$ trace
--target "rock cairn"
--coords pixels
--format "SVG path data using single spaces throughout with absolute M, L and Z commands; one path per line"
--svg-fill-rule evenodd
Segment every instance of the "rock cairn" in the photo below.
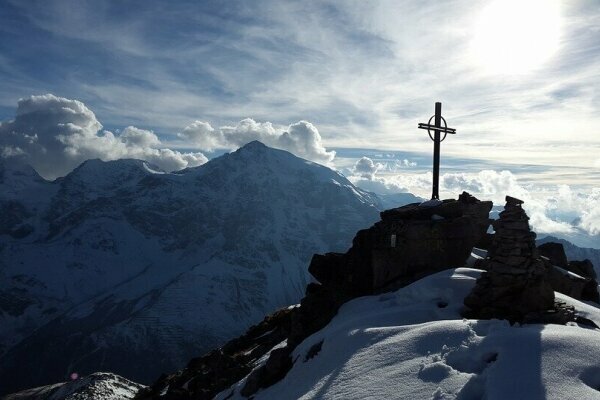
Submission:
M 465 305 L 469 308 L 465 317 L 487 319 L 494 318 L 507 319 L 512 322 L 522 322 L 529 319 L 535 319 L 535 315 L 554 309 L 554 290 L 546 278 L 547 274 L 547 265 L 538 256 L 535 244 L 536 233 L 531 231 L 528 223 L 529 219 L 522 207 L 523 201 L 506 195 L 506 202 L 505 209 L 499 214 L 500 218 L 493 222 L 495 233 L 484 267 L 487 271 L 482 274 L 473 290 L 465 299 Z

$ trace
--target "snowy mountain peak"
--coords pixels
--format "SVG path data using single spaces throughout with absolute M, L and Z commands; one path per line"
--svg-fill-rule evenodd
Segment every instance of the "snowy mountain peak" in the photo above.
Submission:
M 65 370 L 86 374 L 101 369 L 110 370 L 142 383 L 150 382 L 161 372 L 179 368 L 193 356 L 223 344 L 277 308 L 298 302 L 309 279 L 307 268 L 313 253 L 347 250 L 356 231 L 369 226 L 378 218 L 378 198 L 357 188 L 335 171 L 253 141 L 236 152 L 217 157 L 202 166 L 177 173 L 161 173 L 140 160 L 87 161 L 65 177 L 45 184 L 48 193 L 42 196 L 37 188 L 23 196 L 17 192 L 0 216 L 15 216 L 14 209 L 22 210 L 18 217 L 0 221 L 8 235 L 0 234 L 0 296 L 0 305 L 11 313 L 0 314 L 0 393 L 55 382 L 63 378 Z M 39 204 L 22 207 L 25 198 L 39 199 Z M 47 337 L 56 337 L 55 345 L 47 346 Z M 21 362 L 25 359 L 36 359 L 35 365 Z
M 136 159 L 123 159 L 104 161 L 100 159 L 91 159 L 85 161 L 76 168 L 72 173 L 66 176 L 74 174 L 79 175 L 83 174 L 96 175 L 103 174 L 101 175 L 112 174 L 127 171 L 139 171 L 148 172 L 148 166 L 153 170 L 163 172 L 161 169 L 145 161 Z
M 103 161 L 99 159 L 91 159 L 84 162 L 62 179 L 62 185 L 69 193 L 73 190 L 83 190 L 88 193 L 95 192 L 102 192 L 122 189 L 128 186 L 135 185 L 144 177 L 150 175 L 163 172 L 157 167 L 149 165 L 146 161 L 134 159 L 123 159 L 107 161 Z
M 0 157 L 0 185 L 5 184 L 15 184 L 19 181 L 30 181 L 40 182 L 45 180 L 32 167 L 19 157 L 3 158 Z
M 251 151 L 255 152 L 259 151 L 263 151 L 270 148 L 258 140 L 254 140 L 250 142 L 249 142 L 237 150 Z

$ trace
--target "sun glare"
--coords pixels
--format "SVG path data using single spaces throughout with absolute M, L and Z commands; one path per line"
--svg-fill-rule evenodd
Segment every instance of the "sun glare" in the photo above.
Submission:
M 475 26 L 472 48 L 475 61 L 490 72 L 504 74 L 519 74 L 529 72 L 543 65 L 558 50 L 559 44 L 561 25 L 560 9 L 558 0 L 494 0 L 482 12 Z

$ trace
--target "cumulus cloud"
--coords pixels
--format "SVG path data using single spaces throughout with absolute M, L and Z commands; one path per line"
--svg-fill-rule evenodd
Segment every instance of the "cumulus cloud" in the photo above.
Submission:
M 581 239 L 581 235 L 586 235 L 588 239 L 600 236 L 600 208 L 596 205 L 600 204 L 600 188 L 595 188 L 588 192 L 582 192 L 565 185 L 553 187 L 537 187 L 522 184 L 515 174 L 509 171 L 482 170 L 474 173 L 447 173 L 440 176 L 440 189 L 443 196 L 452 197 L 463 191 L 467 191 L 481 199 L 492 200 L 496 206 L 504 206 L 506 194 L 525 200 L 524 207 L 529 215 L 532 228 L 540 234 L 552 234 L 572 240 Z M 348 177 L 354 184 L 364 189 L 380 194 L 387 194 L 407 192 L 427 197 L 431 189 L 432 175 L 430 171 L 425 173 L 397 174 L 387 174 L 363 176 L 356 174 Z M 590 245 L 590 240 L 580 241 L 584 245 Z M 370 166 L 368 162 L 363 163 Z
M 361 157 L 355 164 L 353 168 L 353 172 L 362 177 L 368 179 L 372 180 L 377 172 L 379 170 L 383 168 L 383 164 L 379 163 L 374 163 L 372 159 L 368 157 Z
M 258 122 L 250 118 L 245 118 L 233 126 L 225 126 L 215 129 L 208 122 L 196 121 L 183 129 L 178 135 L 178 137 L 193 144 L 198 148 L 205 151 L 210 151 L 216 149 L 234 149 L 254 140 L 258 140 L 268 146 L 290 151 L 298 156 L 323 164 L 331 164 L 335 156 L 335 152 L 326 150 L 322 143 L 322 139 L 316 127 L 308 121 L 299 121 L 284 128 L 276 127 L 271 122 Z
M 344 170 L 348 175 L 348 179 L 357 186 L 365 190 L 380 194 L 406 193 L 410 191 L 409 187 L 421 186 L 423 182 L 415 182 L 427 179 L 431 180 L 431 177 L 422 177 L 421 174 L 399 175 L 390 175 L 392 174 L 378 175 L 382 172 L 385 173 L 415 166 L 417 164 L 406 159 L 391 161 L 383 163 L 375 162 L 369 157 L 363 156 L 350 168 Z M 388 158 L 394 155 L 386 155 Z
M 126 128 L 119 134 L 104 130 L 93 112 L 81 102 L 47 94 L 19 100 L 14 120 L 4 122 L 0 124 L 0 153 L 4 158 L 18 156 L 24 158 L 43 176 L 50 179 L 65 175 L 84 160 L 94 158 L 105 160 L 113 160 L 123 158 L 135 158 L 149 161 L 168 172 L 202 164 L 208 160 L 202 153 L 183 153 L 165 148 L 161 148 L 161 141 L 153 132 L 130 126 Z
M 360 176 L 352 176 L 348 178 L 353 184 L 365 190 L 379 194 L 386 194 L 405 193 L 410 192 L 409 188 L 398 182 L 393 180 L 382 177 L 375 176 L 367 178 Z

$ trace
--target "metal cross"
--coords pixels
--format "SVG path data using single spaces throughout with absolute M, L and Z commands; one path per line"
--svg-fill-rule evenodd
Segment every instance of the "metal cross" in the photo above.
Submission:
M 429 120 L 427 124 L 421 123 L 417 124 L 419 129 L 427 129 L 429 136 L 434 143 L 433 168 L 433 184 L 432 199 L 439 199 L 439 178 L 440 156 L 440 143 L 446 138 L 447 134 L 455 134 L 456 130 L 452 128 L 448 128 L 446 121 L 441 114 L 441 108 L 442 104 L 439 102 L 435 102 L 435 113 Z M 430 125 L 433 118 L 434 120 L 434 125 Z M 442 132 L 444 134 L 443 138 L 440 138 Z M 432 129 L 434 133 L 432 137 Z M 444 126 L 441 125 L 443 121 Z

